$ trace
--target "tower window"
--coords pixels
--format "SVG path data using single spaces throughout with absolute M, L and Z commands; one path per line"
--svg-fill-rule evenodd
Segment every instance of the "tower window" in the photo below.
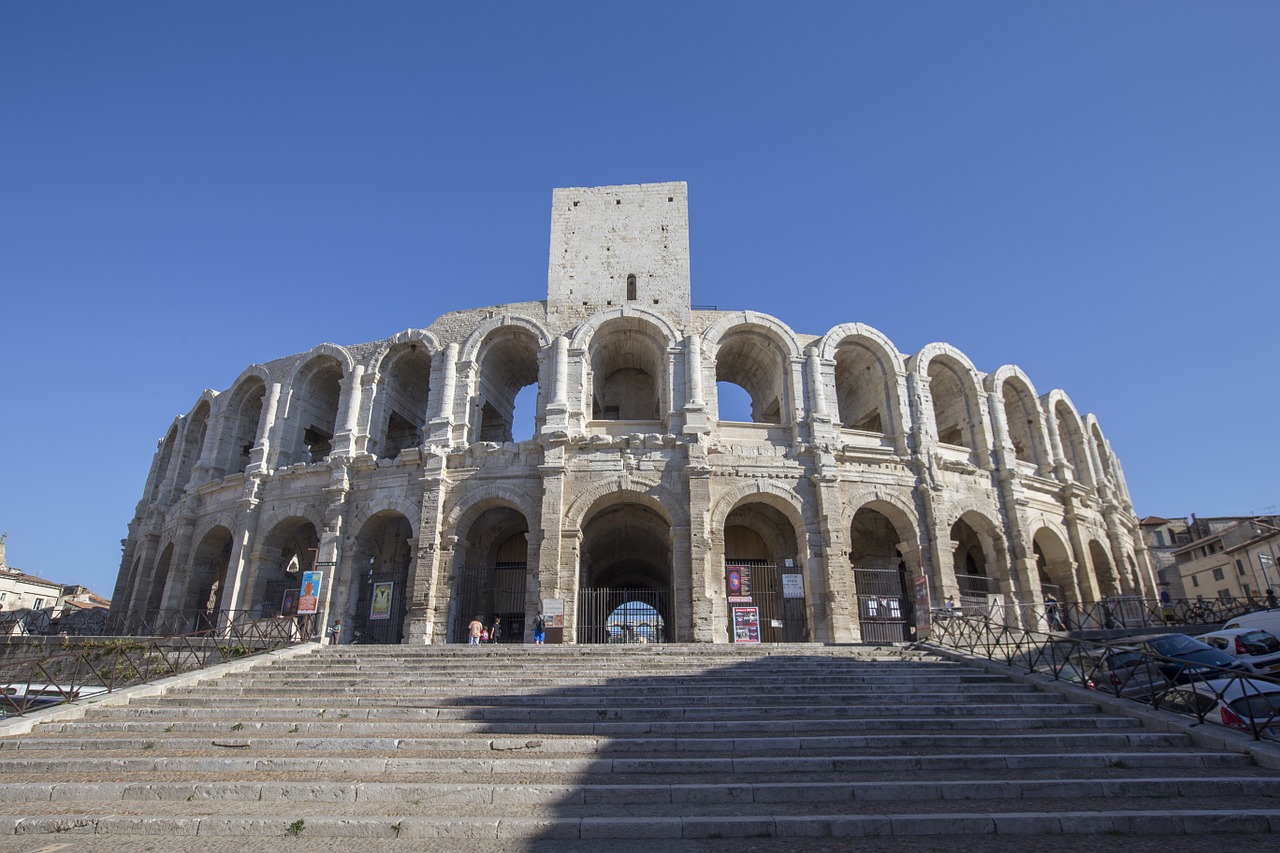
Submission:
M 627 278 L 627 298 L 629 301 L 633 301 L 637 299 L 637 278 L 635 274 L 629 274 Z

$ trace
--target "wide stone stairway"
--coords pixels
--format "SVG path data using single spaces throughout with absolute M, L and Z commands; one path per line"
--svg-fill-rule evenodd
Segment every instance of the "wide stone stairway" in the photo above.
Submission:
M 1136 721 L 966 665 L 905 650 L 816 646 L 710 647 L 709 646 L 324 647 L 115 707 L 94 707 L 80 720 L 42 723 L 29 733 L 0 741 L 0 834 L 78 833 L 132 837 L 264 838 L 449 838 L 513 849 L 536 839 L 633 842 L 639 839 L 788 839 L 793 850 L 806 839 L 837 836 L 1117 835 L 1263 833 L 1280 830 L 1280 771 L 1261 769 L 1245 753 L 1196 748 L 1186 734 L 1145 729 Z

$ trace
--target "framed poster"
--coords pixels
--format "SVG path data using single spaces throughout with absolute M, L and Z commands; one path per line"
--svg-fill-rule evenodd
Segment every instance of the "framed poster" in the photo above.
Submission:
M 733 617 L 734 643 L 753 643 L 757 644 L 761 642 L 759 611 L 758 607 L 733 607 Z
M 280 612 L 282 616 L 288 617 L 297 615 L 299 603 L 300 589 L 288 589 L 284 591 L 282 601 Z
M 323 572 L 315 571 L 302 572 L 301 586 L 297 612 L 300 615 L 312 615 L 318 612 L 318 598 L 322 583 Z
M 913 597 L 916 634 L 918 639 L 923 639 L 927 637 L 931 628 L 931 618 L 928 581 L 927 577 L 922 576 L 914 579 L 913 590 Z
M 370 620 L 385 620 L 390 618 L 392 595 L 394 584 L 393 582 L 374 583 L 369 616 Z

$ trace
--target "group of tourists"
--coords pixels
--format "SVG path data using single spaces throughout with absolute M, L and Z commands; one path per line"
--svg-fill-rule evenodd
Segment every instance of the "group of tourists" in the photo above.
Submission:
M 481 616 L 477 614 L 469 624 L 467 632 L 469 645 L 476 645 L 500 642 L 502 634 L 502 621 L 500 616 L 495 616 L 491 627 L 485 625 Z M 535 644 L 545 644 L 545 620 L 542 614 L 538 612 L 533 621 L 533 639 Z

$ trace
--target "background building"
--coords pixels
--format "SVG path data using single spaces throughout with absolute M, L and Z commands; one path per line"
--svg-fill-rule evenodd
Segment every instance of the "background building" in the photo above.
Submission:
M 1061 390 L 1042 394 L 1016 365 L 982 374 L 961 351 L 939 342 L 905 356 L 879 331 L 852 321 L 806 335 L 759 311 L 694 308 L 691 299 L 686 186 L 669 184 L 555 190 L 546 300 L 454 312 L 385 340 L 345 347 L 332 344 L 247 369 L 226 392 L 206 391 L 162 438 L 126 543 L 113 605 L 138 619 L 289 614 L 304 569 L 321 570 L 320 614 L 377 641 L 457 642 L 471 617 L 502 618 L 507 636 L 519 639 L 539 608 L 564 609 L 566 641 L 730 641 L 752 616 L 764 641 L 903 639 L 917 579 L 925 580 L 933 607 L 951 597 L 970 607 L 1004 606 L 1007 620 L 1033 620 L 1047 591 L 1065 602 L 1154 593 L 1155 584 L 1121 469 L 1095 417 L 1081 416 Z M 519 399 L 533 398 L 532 439 L 513 442 Z M 721 395 L 732 390 L 749 399 L 749 416 L 722 418 Z

